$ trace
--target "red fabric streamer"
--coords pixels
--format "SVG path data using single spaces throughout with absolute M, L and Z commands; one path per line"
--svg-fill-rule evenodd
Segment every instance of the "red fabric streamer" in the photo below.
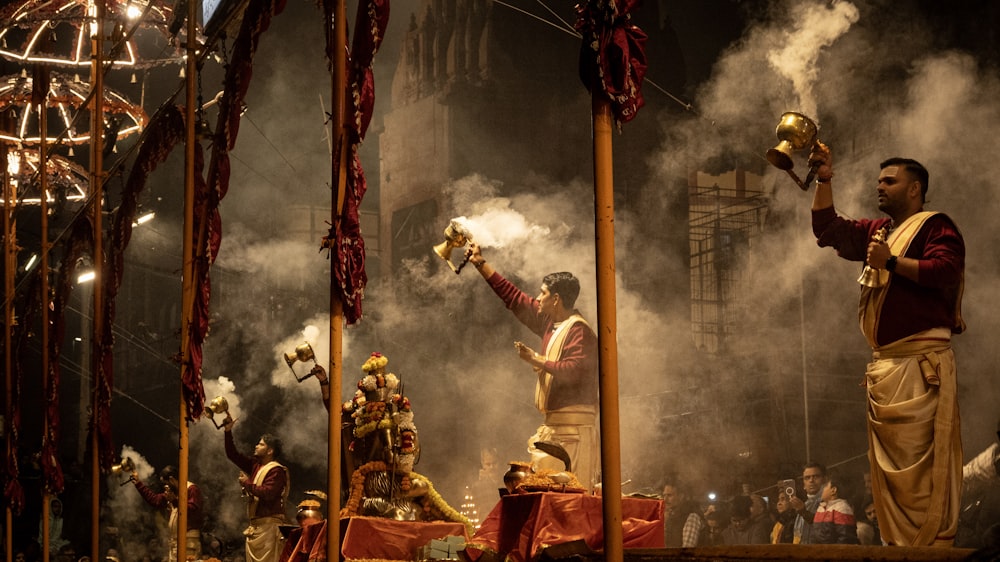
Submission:
M 194 267 L 195 290 L 188 345 L 188 368 L 183 370 L 182 385 L 188 414 L 191 419 L 200 419 L 204 412 L 204 402 L 205 396 L 202 376 L 203 352 L 203 345 L 209 329 L 211 282 L 208 270 L 214 261 L 221 243 L 221 217 L 218 211 L 219 198 L 215 197 L 203 175 L 205 163 L 201 143 L 196 141 L 194 169 L 194 221 L 198 235 L 195 248 Z M 228 154 L 223 157 L 228 161 Z
M 104 328 L 98 347 L 98 383 L 94 411 L 97 416 L 97 423 L 100 467 L 107 470 L 116 460 L 112 437 L 110 409 L 114 376 L 113 349 L 114 342 L 113 324 L 116 313 L 116 299 L 121 286 L 124 272 L 124 253 L 129 243 L 138 209 L 139 196 L 145 187 L 150 173 L 167 158 L 177 143 L 183 140 L 185 131 L 183 117 L 176 105 L 167 105 L 160 109 L 148 125 L 122 194 L 122 198 L 112 224 L 109 243 L 105 258 L 103 277 Z
M 21 327 L 17 328 L 18 332 L 16 339 L 11 333 L 11 342 L 12 350 L 4 350 L 12 354 L 11 369 L 12 367 L 11 407 L 8 428 L 9 433 L 7 437 L 10 452 L 4 470 L 4 495 L 6 503 L 14 514 L 20 514 L 24 508 L 25 496 L 23 488 L 19 480 L 19 450 L 22 408 L 22 382 L 24 376 L 22 366 L 24 362 L 19 359 L 27 341 L 29 331 L 23 328 L 26 318 L 22 318 Z M 37 308 L 37 288 L 31 292 L 30 304 L 26 308 Z M 21 316 L 28 316 L 28 310 L 24 310 Z
M 367 185 L 358 150 L 372 118 L 374 105 L 374 79 L 372 63 L 384 37 L 384 31 L 389 19 L 390 0 L 369 0 L 359 3 L 356 15 L 355 32 L 349 54 L 346 94 L 353 118 L 345 124 L 350 132 L 346 189 L 343 200 L 344 204 L 322 245 L 325 249 L 332 247 L 336 260 L 334 271 L 347 324 L 353 324 L 362 318 L 362 301 L 367 279 L 365 268 L 365 248 L 360 226 L 359 210 Z M 332 66 L 333 54 L 338 47 L 334 43 L 332 30 L 327 31 L 327 54 Z M 333 0 L 323 0 L 328 20 L 332 22 Z
M 43 373 L 45 380 L 44 414 L 46 431 L 43 433 L 40 460 L 42 472 L 42 484 L 45 491 L 52 494 L 57 494 L 63 492 L 65 485 L 64 476 L 58 456 L 59 433 L 60 425 L 59 399 L 60 373 L 58 366 L 58 360 L 63 335 L 63 331 L 55 334 L 55 323 L 51 320 L 55 309 L 53 301 L 49 317 L 49 327 L 48 350 L 49 358 L 47 372 Z M 42 306 L 51 306 L 47 296 L 43 299 Z
M 189 364 L 182 381 L 184 398 L 190 420 L 199 420 L 204 413 L 204 388 L 202 379 L 203 345 L 209 330 L 211 288 L 210 269 L 218 254 L 222 238 L 219 204 L 228 192 L 230 177 L 229 152 L 235 145 L 245 98 L 251 81 L 254 57 L 261 36 L 269 27 L 272 17 L 283 12 L 286 0 L 251 0 L 245 11 L 233 48 L 233 52 L 224 81 L 223 93 L 219 103 L 219 118 L 216 129 L 206 181 L 203 173 L 205 164 L 200 145 L 196 149 L 196 172 L 194 226 L 197 237 L 195 249 L 193 279 L 196 291 L 189 336 L 187 353 Z
M 644 104 L 641 88 L 647 68 L 645 49 L 647 36 L 640 28 L 630 23 L 631 13 L 639 4 L 641 0 L 591 0 L 578 6 L 576 28 L 582 35 L 579 69 L 580 79 L 591 93 L 598 87 L 611 101 L 612 110 L 619 126 L 633 119 Z
M 373 114 L 374 102 L 374 79 L 372 67 L 374 58 L 384 38 L 384 32 L 389 20 L 390 7 L 389 0 L 369 0 L 366 5 L 359 3 L 355 25 L 355 31 L 350 52 L 350 72 L 348 76 L 348 101 L 352 104 L 355 118 L 352 124 L 356 137 L 352 140 L 359 143 L 363 140 Z
M 57 453 L 60 424 L 58 400 L 61 370 L 60 366 L 61 344 L 65 335 L 65 309 L 70 299 L 76 276 L 76 261 L 84 255 L 92 254 L 93 244 L 93 228 L 88 216 L 74 223 L 72 235 L 64 241 L 63 256 L 63 265 L 60 269 L 54 286 L 50 312 L 49 357 L 49 397 L 46 405 L 49 427 L 48 434 L 43 436 L 42 456 L 43 486 L 52 493 L 60 493 L 64 487 L 64 477 L 60 466 L 57 461 Z

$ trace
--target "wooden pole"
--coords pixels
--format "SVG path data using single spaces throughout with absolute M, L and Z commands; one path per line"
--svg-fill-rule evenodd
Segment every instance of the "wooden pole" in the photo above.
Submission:
M 197 105 L 197 62 L 199 54 L 197 48 L 197 2 L 189 1 L 187 5 L 186 62 L 185 82 L 186 86 L 184 216 L 184 225 L 182 237 L 182 276 L 181 365 L 179 383 L 179 422 L 177 516 L 176 540 L 178 561 L 186 560 L 186 536 L 188 524 L 189 439 L 188 411 L 184 391 L 184 382 L 187 370 L 191 368 L 190 344 L 191 332 L 190 327 L 194 315 L 195 285 L 194 242 L 194 208 Z
M 93 234 L 93 266 L 95 274 L 93 283 L 92 344 L 91 373 L 92 381 L 91 416 L 91 493 L 91 560 L 99 561 L 100 513 L 100 457 L 98 431 L 98 411 L 100 362 L 102 357 L 100 350 L 104 322 L 103 313 L 103 225 L 103 140 L 104 122 L 103 118 L 104 96 L 104 22 L 106 10 L 106 0 L 95 0 L 95 19 L 92 38 L 92 49 L 91 82 L 93 93 L 91 106 L 90 133 L 91 137 L 90 162 L 91 206 Z
M 6 459 L 17 453 L 11 448 L 12 398 L 12 329 L 14 325 L 15 315 L 13 305 L 14 291 L 15 254 L 16 250 L 15 226 L 11 216 L 15 205 L 13 200 L 16 196 L 11 188 L 9 169 L 7 157 L 10 147 L 6 141 L 0 141 L 0 163 L 3 167 L 2 174 L 2 181 L 4 204 L 3 226 L 4 230 L 4 289 L 5 293 L 4 308 L 4 358 L 5 392 L 4 427 Z M 12 532 L 13 514 L 10 502 L 5 502 L 5 560 L 9 561 L 13 559 Z
M 38 108 L 40 136 L 39 152 L 40 214 L 40 237 L 39 264 L 41 307 L 41 370 L 43 394 L 43 443 L 48 443 L 50 426 L 48 402 L 50 392 L 49 365 L 49 272 L 48 211 L 47 195 L 48 191 L 47 101 L 48 95 L 48 84 L 45 84 L 45 97 Z M 46 485 L 43 490 L 42 518 L 43 522 L 42 543 L 42 562 L 49 562 L 51 554 L 50 549 L 50 512 L 51 492 Z
M 621 488 L 619 410 L 618 396 L 617 343 L 614 235 L 614 196 L 612 146 L 612 134 L 613 120 L 610 103 L 599 88 L 594 88 L 592 96 L 596 242 L 596 276 L 598 299 L 597 317 L 599 350 L 602 493 L 605 562 L 623 562 L 623 542 Z
M 340 414 L 342 383 L 344 313 L 337 275 L 337 249 L 334 245 L 331 249 L 330 298 L 330 352 L 329 365 L 330 395 L 328 417 L 328 475 L 327 560 L 333 562 L 340 559 L 340 524 L 339 515 L 341 492 L 341 441 Z M 340 217 L 346 192 L 347 162 L 346 106 L 347 30 L 345 0 L 335 0 L 333 18 L 334 40 L 331 93 L 331 127 L 334 149 L 331 160 L 334 187 L 332 195 L 331 223 L 333 227 L 331 243 L 334 243 L 341 227 Z

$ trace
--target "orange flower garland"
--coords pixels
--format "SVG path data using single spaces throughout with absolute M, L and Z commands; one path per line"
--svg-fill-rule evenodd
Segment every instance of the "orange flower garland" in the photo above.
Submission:
M 379 471 L 388 471 L 388 466 L 383 461 L 373 461 L 363 465 L 355 470 L 351 477 L 350 490 L 349 497 L 344 507 L 340 512 L 340 517 L 350 517 L 357 516 L 360 505 L 363 495 L 365 480 L 368 473 Z
M 474 533 L 474 527 L 468 519 L 449 505 L 435 489 L 431 481 L 426 477 L 414 472 L 402 475 L 400 488 L 405 492 L 409 491 L 413 480 L 420 479 L 427 483 L 427 494 L 416 500 L 423 507 L 425 520 L 442 520 L 461 523 L 466 526 L 470 536 Z M 351 477 L 350 494 L 345 506 L 340 512 L 340 517 L 353 517 L 359 515 L 358 511 L 362 501 L 366 476 L 373 472 L 390 470 L 387 464 L 381 461 L 373 461 L 363 465 L 354 471 Z

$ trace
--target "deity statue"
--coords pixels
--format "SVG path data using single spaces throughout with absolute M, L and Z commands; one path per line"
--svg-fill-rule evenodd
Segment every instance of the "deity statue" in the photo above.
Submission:
M 353 398 L 342 405 L 342 425 L 345 443 L 349 443 L 346 453 L 346 467 L 350 473 L 349 496 L 341 515 L 350 517 L 357 515 L 416 521 L 443 520 L 469 523 L 460 514 L 449 506 L 434 490 L 430 480 L 412 471 L 420 456 L 420 445 L 409 399 L 402 394 L 402 386 L 399 376 L 385 371 L 389 358 L 375 351 L 361 367 L 366 374 L 358 381 L 358 387 Z

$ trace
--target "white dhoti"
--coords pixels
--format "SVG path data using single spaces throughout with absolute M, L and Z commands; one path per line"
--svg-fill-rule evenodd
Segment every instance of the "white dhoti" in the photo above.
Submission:
M 177 530 L 178 512 L 176 508 L 172 508 L 168 523 L 169 532 L 168 549 L 168 562 L 178 562 L 178 551 Z M 199 529 L 188 529 L 185 534 L 186 555 L 184 560 L 201 560 L 201 534 Z
M 566 469 L 560 460 L 536 448 L 533 443 L 540 441 L 548 441 L 556 443 L 563 447 L 570 460 L 570 470 L 588 491 L 592 490 L 598 480 L 597 476 L 600 469 L 600 458 L 596 414 L 593 407 L 571 407 L 545 413 L 545 421 L 528 441 L 528 451 L 531 456 L 534 469 L 546 469 L 561 471 Z
M 246 539 L 246 562 L 278 562 L 283 546 L 283 538 L 280 532 L 279 525 L 283 523 L 284 519 L 280 517 L 261 517 L 252 519 L 250 525 L 244 532 Z
M 954 540 L 960 508 L 962 452 L 956 382 L 957 373 L 954 355 L 950 345 L 950 330 L 938 327 L 876 349 L 867 370 L 869 455 L 873 493 L 882 537 L 888 544 L 908 546 L 951 546 Z
M 187 531 L 185 538 L 186 546 L 186 556 L 183 560 L 200 560 L 202 552 L 200 531 L 192 529 Z M 177 555 L 177 536 L 172 534 L 168 541 L 168 562 L 178 562 Z

